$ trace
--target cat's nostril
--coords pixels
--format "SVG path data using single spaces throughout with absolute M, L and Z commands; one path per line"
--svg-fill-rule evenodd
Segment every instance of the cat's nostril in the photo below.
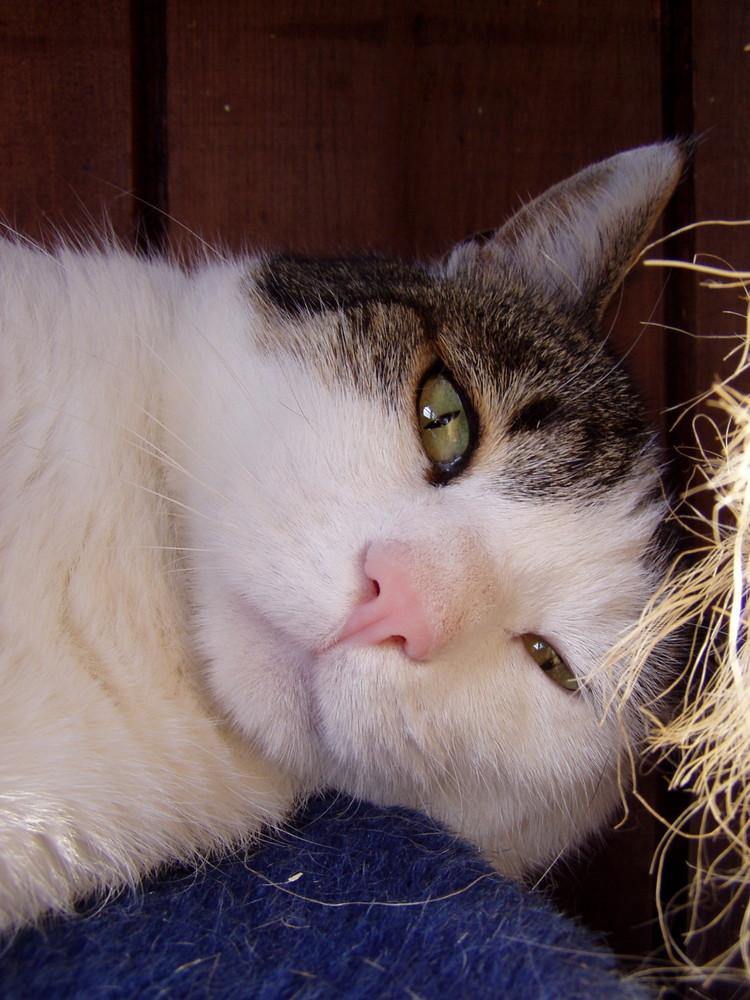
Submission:
M 403 545 L 373 545 L 368 549 L 364 562 L 364 572 L 369 582 L 370 594 L 357 604 L 343 628 L 338 640 L 360 645 L 377 645 L 388 641 L 402 644 L 405 654 L 413 659 L 424 659 L 433 649 L 433 631 L 422 597 L 408 567 L 409 548 Z

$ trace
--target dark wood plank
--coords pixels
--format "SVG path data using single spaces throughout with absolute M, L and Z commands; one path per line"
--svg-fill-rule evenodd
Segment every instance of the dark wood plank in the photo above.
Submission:
M 131 208 L 121 196 L 130 187 L 130 46 L 128 5 L 120 0 L 97 0 L 53 4 L 38 0 L 21 3 L 0 0 L 0 213 L 9 225 L 35 237 L 52 233 L 56 228 L 78 232 L 101 226 L 105 214 L 119 232 L 128 230 Z
M 130 0 L 131 13 L 132 147 L 131 152 L 135 217 L 138 221 L 135 244 L 139 251 L 157 252 L 165 249 L 168 226 L 168 146 L 166 92 L 167 81 L 166 8 L 164 0 Z
M 590 161 L 660 136 L 658 30 L 650 3 L 594 7 L 585 3 L 539 6 L 535 1 L 510 4 L 365 0 L 354 7 L 344 0 L 285 0 L 276 4 L 205 4 L 198 0 L 170 0 L 169 13 L 171 204 L 180 222 L 219 230 L 223 239 L 240 246 L 247 240 L 326 253 L 361 244 L 402 253 L 440 253 L 461 236 L 500 221 L 524 199 Z
M 744 0 L 726 0 L 719 4 L 706 0 L 694 0 L 695 130 L 701 138 L 696 151 L 695 194 L 696 219 L 750 220 L 750 50 L 750 5 Z M 717 373 L 727 373 L 727 366 L 721 363 L 729 345 L 715 338 L 744 332 L 744 322 L 737 316 L 746 312 L 741 289 L 728 294 L 704 291 L 697 295 L 695 332 L 703 338 L 696 343 L 698 391 L 705 387 L 707 380 Z M 708 263 L 726 264 L 739 269 L 750 270 L 750 228 L 710 227 L 696 231 L 696 252 Z

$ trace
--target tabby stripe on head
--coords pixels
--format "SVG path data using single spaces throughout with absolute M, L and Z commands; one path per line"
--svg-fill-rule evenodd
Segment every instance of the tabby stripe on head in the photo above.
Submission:
M 312 259 L 290 255 L 280 255 L 270 259 L 259 276 L 258 283 L 261 291 L 274 306 L 288 315 L 295 318 L 327 311 L 347 310 L 376 302 L 386 305 L 401 305 L 419 310 L 423 309 L 425 293 L 430 294 L 434 288 L 434 281 L 426 270 L 418 266 L 404 264 L 392 258 L 373 256 L 346 258 Z

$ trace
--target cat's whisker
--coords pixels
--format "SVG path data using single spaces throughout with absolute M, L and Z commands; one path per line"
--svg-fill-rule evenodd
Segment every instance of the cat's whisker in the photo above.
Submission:
M 663 285 L 657 300 L 652 307 L 651 313 L 648 319 L 642 322 L 640 330 L 638 334 L 633 340 L 626 351 L 617 358 L 608 372 L 603 373 L 601 377 L 596 381 L 591 383 L 583 388 L 583 392 L 587 393 L 595 391 L 598 386 L 609 378 L 613 371 L 623 366 L 628 357 L 634 352 L 643 337 L 648 326 L 654 325 L 653 317 L 659 307 L 664 291 L 665 285 Z
M 298 400 L 296 390 L 288 373 L 284 372 L 283 375 L 292 397 L 296 405 L 296 409 L 289 407 L 286 403 L 281 403 L 283 408 L 301 417 L 315 434 L 318 435 L 318 429 L 313 423 Z
M 123 428 L 129 435 L 135 446 L 150 458 L 158 459 L 165 468 L 169 468 L 183 477 L 204 489 L 216 498 L 231 506 L 231 499 L 173 458 L 171 454 L 150 438 L 131 427 Z M 143 407 L 136 407 L 141 413 L 178 443 L 181 447 L 198 460 L 200 465 L 208 465 L 209 471 L 219 472 L 210 466 L 192 447 L 151 412 Z M 274 507 L 262 493 L 256 496 L 256 504 L 260 501 L 264 502 L 268 513 L 272 513 Z M 198 512 L 194 508 L 184 505 L 174 498 L 165 496 L 163 498 L 181 506 L 191 514 Z M 246 474 L 253 480 L 259 479 L 243 466 L 238 464 L 238 474 Z M 204 520 L 208 520 L 208 515 L 203 513 Z M 224 522 L 217 522 L 225 526 Z
M 202 478 L 198 477 L 179 462 L 174 459 L 168 452 L 149 438 L 131 428 L 125 428 L 138 449 L 150 458 L 158 459 L 164 466 L 168 468 L 200 486 L 217 499 L 221 500 L 228 504 L 231 502 L 228 496 L 217 489 Z
M 179 546 L 175 545 L 135 545 L 131 546 L 120 546 L 120 548 L 125 548 L 129 551 L 136 549 L 146 551 L 161 551 L 185 553 L 218 553 L 220 550 L 216 548 Z
M 41 254 L 55 263 L 57 267 L 63 268 L 62 263 L 53 252 L 47 249 L 33 239 L 27 236 L 13 227 L 3 219 L 0 219 L 0 226 L 12 240 L 33 250 Z
M 573 294 L 568 291 L 568 297 L 583 298 L 583 287 L 579 280 L 575 277 L 571 270 L 566 268 L 563 264 L 560 259 L 543 250 L 540 250 L 540 257 L 550 265 L 550 271 L 555 274 L 564 278 Z
M 99 182 L 116 190 L 121 198 L 128 198 L 159 214 L 169 222 L 196 240 L 206 256 L 207 261 L 217 259 L 225 263 L 229 263 L 229 258 L 224 254 L 220 252 L 219 248 L 202 237 L 198 232 L 176 217 L 172 215 L 164 208 L 153 203 L 136 193 L 133 189 L 125 188 L 115 183 L 110 179 L 100 176 L 96 178 Z
M 585 361 L 580 364 L 560 385 L 560 389 L 565 390 L 571 385 L 575 385 L 578 390 L 582 383 L 585 387 L 585 380 L 582 378 L 589 369 L 598 365 L 599 360 L 606 354 L 606 346 L 604 341 L 600 341 L 594 350 L 590 354 Z
M 549 862 L 530 885 L 531 891 L 538 891 L 553 870 L 568 853 L 573 844 L 565 844 Z
M 201 339 L 239 389 L 247 406 L 251 408 L 257 426 L 272 434 L 284 450 L 289 450 L 289 444 L 283 436 L 279 435 L 273 423 L 264 421 L 263 417 L 245 383 L 227 362 L 223 355 L 202 330 L 194 326 L 193 330 Z M 159 365 L 190 399 L 200 408 L 200 402 L 195 393 L 151 344 L 143 343 Z M 201 462 L 206 464 L 206 456 L 199 455 L 170 427 L 155 416 L 144 410 L 147 415 L 176 442 Z M 246 465 L 244 456 L 240 452 L 226 429 L 220 427 L 216 428 L 222 436 L 224 441 L 232 450 L 244 474 L 253 478 L 254 474 Z

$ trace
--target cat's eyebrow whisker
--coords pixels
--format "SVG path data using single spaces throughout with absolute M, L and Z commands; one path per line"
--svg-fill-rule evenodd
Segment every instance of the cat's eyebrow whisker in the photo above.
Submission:
M 209 517 L 198 510 L 160 491 L 146 485 L 142 483 L 138 483 L 123 477 L 118 477 L 120 483 L 130 486 L 152 496 L 153 496 L 179 508 L 190 515 L 198 517 L 208 521 L 212 521 L 215 519 Z
M 621 285 L 617 293 L 616 304 L 606 332 L 600 334 L 600 342 L 602 347 L 609 346 L 613 336 L 614 331 L 621 313 L 624 299 L 624 292 Z
M 167 574 L 173 577 L 190 573 L 192 573 L 196 570 L 194 566 L 187 563 L 183 565 L 174 565 L 164 570 Z M 213 567 L 210 563 L 202 564 L 202 568 L 219 570 L 221 568 L 218 564 Z
M 610 376 L 612 372 L 622 365 L 637 347 L 644 335 L 646 328 L 654 325 L 658 326 L 654 321 L 654 316 L 658 308 L 664 293 L 665 284 L 663 284 L 657 300 L 653 305 L 650 313 L 648 319 L 642 321 L 640 325 L 640 329 L 638 334 L 628 348 L 625 353 L 618 355 L 612 366 L 597 380 L 585 387 L 582 391 L 582 395 L 595 389 Z
M 284 380 L 296 405 L 296 410 L 284 403 L 280 404 L 288 411 L 300 416 L 305 421 L 316 436 L 319 434 L 318 428 L 312 422 L 298 400 L 297 395 L 285 368 L 283 374 Z
M 610 338 L 614 321 L 605 337 L 600 338 L 596 348 L 581 366 L 575 369 L 568 378 L 568 379 L 561 383 L 561 390 L 565 389 L 572 383 L 578 382 L 581 377 L 591 366 L 596 364 L 602 354 L 604 354 L 607 348 L 607 344 Z
M 185 468 L 151 441 L 133 430 L 128 429 L 133 439 L 133 444 L 149 457 L 160 459 L 165 465 L 207 491 L 217 499 L 222 501 L 232 508 L 236 506 L 231 498 Z M 198 516 L 206 523 L 220 525 L 224 531 L 232 531 L 239 539 L 246 539 L 249 534 L 223 518 L 218 518 L 200 511 L 196 508 L 181 502 L 174 497 L 159 493 L 154 494 L 182 508 L 185 513 Z M 256 511 L 260 510 L 261 503 L 266 514 L 272 517 L 278 512 L 271 501 L 262 493 L 255 495 Z M 152 489 L 141 484 L 139 488 L 154 493 Z M 129 482 L 129 485 L 139 487 L 136 483 Z M 257 482 L 259 477 L 250 476 Z
M 620 367 L 637 347 L 645 333 L 646 327 L 655 326 L 662 327 L 655 323 L 653 318 L 664 295 L 665 284 L 663 284 L 657 298 L 652 307 L 649 317 L 640 324 L 641 329 L 624 354 L 618 355 L 613 364 L 599 379 L 585 387 L 581 391 L 581 395 L 592 390 L 597 387 L 609 377 L 613 371 Z M 610 323 L 608 331 L 600 341 L 596 351 L 561 385 L 562 390 L 579 378 L 590 366 L 594 364 L 605 350 L 614 330 L 620 312 L 623 295 L 621 287 L 616 311 Z
M 175 545 L 120 545 L 111 547 L 113 551 L 119 550 L 128 551 L 165 551 L 179 553 L 215 553 L 219 551 L 218 549 L 206 547 L 194 547 Z
M 174 470 L 191 479 L 198 484 L 210 489 L 206 483 L 196 477 L 194 473 L 187 470 L 170 455 L 168 451 L 128 427 L 129 433 L 142 440 L 144 444 L 153 447 L 152 454 L 166 463 Z M 186 451 L 212 472 L 219 472 L 219 470 L 209 463 L 205 456 L 198 452 L 180 435 L 158 418 L 143 408 L 143 413 Z M 232 450 L 237 460 L 238 471 L 258 484 L 261 482 L 261 477 L 248 468 L 237 448 L 232 445 Z M 225 500 L 229 499 L 215 490 L 211 491 Z
M 162 461 L 166 466 L 210 492 L 217 498 L 231 505 L 231 499 L 176 461 L 166 450 L 146 436 L 130 427 L 124 426 L 123 429 L 130 435 L 133 442 L 144 454 Z M 151 421 L 212 472 L 220 471 L 209 464 L 206 458 L 198 452 L 170 427 L 150 411 L 127 397 L 123 397 Z M 232 449 L 238 460 L 237 472 L 253 481 L 256 485 L 261 484 L 261 477 L 252 472 L 242 460 L 237 450 L 234 446 Z M 273 508 L 268 501 L 266 505 L 270 512 Z M 256 495 L 256 501 L 264 497 Z M 225 433 L 225 439 L 229 440 Z
M 226 495 L 185 468 L 182 464 L 178 462 L 167 452 L 153 441 L 131 428 L 125 428 L 140 451 L 147 456 L 160 460 L 164 465 L 194 482 L 209 492 L 217 498 L 229 504 L 231 500 Z
M 629 347 L 626 352 L 617 358 L 596 380 L 581 388 L 579 394 L 580 398 L 594 390 L 609 379 L 613 372 L 617 371 L 623 364 L 628 357 L 636 348 L 643 335 L 643 328 Z M 579 374 L 586 370 L 595 359 L 593 358 L 579 369 L 574 376 L 565 383 L 566 385 L 578 378 Z M 596 356 L 603 351 L 604 347 L 602 343 L 602 347 Z
M 217 498 L 231 505 L 231 499 L 176 461 L 170 453 L 154 441 L 131 427 L 126 426 L 122 427 L 130 436 L 135 446 L 148 456 L 160 460 L 166 466 L 210 492 Z M 150 421 L 197 459 L 200 464 L 217 474 L 221 471 L 211 465 L 205 457 L 197 451 L 168 425 L 149 410 L 123 394 L 124 399 L 136 408 Z M 232 450 L 237 459 L 237 472 L 257 485 L 261 485 L 261 478 L 250 470 L 233 444 Z M 227 434 L 222 432 L 226 442 L 232 444 Z M 273 509 L 270 503 L 266 501 L 266 508 L 269 512 Z M 264 497 L 262 493 L 256 495 L 256 502 Z
M 203 331 L 193 324 L 193 329 L 220 363 L 240 391 L 245 402 L 250 408 L 259 424 L 263 421 L 263 414 L 244 382 L 212 341 Z M 153 346 L 139 338 L 160 365 L 169 375 L 188 395 L 191 400 L 198 406 L 199 402 L 195 394 Z M 206 459 L 189 446 L 175 431 L 133 400 L 128 400 L 153 420 L 167 433 L 204 463 Z M 259 480 L 246 465 L 242 455 L 226 430 L 218 425 L 217 430 L 231 450 L 245 474 Z M 291 448 L 285 437 L 279 433 L 273 422 L 264 421 L 266 432 L 273 434 L 278 445 L 291 455 Z M 304 419 L 308 419 L 300 407 L 300 414 Z M 295 395 L 290 385 L 290 391 Z
M 247 539 L 247 534 L 239 531 L 237 526 L 223 519 L 218 519 L 167 494 L 141 483 L 136 482 L 124 476 L 118 476 L 117 480 L 120 484 L 125 485 L 155 497 L 177 508 L 174 516 L 196 517 L 209 524 L 216 524 L 221 526 L 224 532 L 230 532 L 243 539 Z M 75 463 L 98 474 L 103 473 L 101 468 L 73 456 L 68 456 L 68 461 Z
M 643 327 L 638 335 L 625 353 L 614 362 L 600 377 L 583 388 L 580 393 L 581 397 L 594 390 L 607 380 L 611 375 L 621 367 L 630 354 L 634 351 L 643 335 Z
M 150 457 L 161 459 L 164 463 L 187 476 L 200 485 L 212 491 L 216 497 L 230 503 L 228 498 L 185 470 L 166 453 L 152 442 L 131 429 L 127 429 L 135 440 L 136 445 L 142 452 Z M 211 520 L 196 509 L 182 503 L 175 498 L 157 492 L 141 483 L 137 483 L 122 476 L 117 476 L 119 482 L 137 489 L 151 493 L 170 503 L 180 506 L 186 511 L 197 516 L 202 516 L 207 520 Z M 47 405 L 48 409 L 55 413 L 80 422 L 88 426 L 92 426 L 91 420 L 58 407 Z M 98 466 L 72 455 L 67 455 L 67 461 L 76 463 L 98 474 L 104 474 L 104 470 Z M 40 453 L 44 452 L 45 444 L 35 445 L 21 439 L 24 447 Z
M 605 342 L 601 341 L 595 352 L 578 368 L 573 371 L 567 380 L 561 383 L 560 389 L 563 390 L 573 383 L 577 383 L 580 378 L 586 371 L 589 368 L 596 363 L 599 358 L 606 350 Z
M 115 387 L 115 390 L 120 397 L 150 419 L 166 433 L 205 464 L 206 459 L 189 446 L 173 429 L 135 399 Z M 198 406 L 198 399 L 188 386 L 157 349 L 140 335 L 135 332 L 134 337 L 150 354 L 175 383 L 188 394 L 189 398 Z M 197 331 L 222 363 L 225 369 L 235 380 L 237 385 L 242 389 L 246 402 L 252 407 L 256 417 L 260 419 L 262 415 L 254 405 L 251 396 L 221 354 L 201 331 Z M 231 448 L 244 472 L 248 475 L 252 475 L 251 471 L 245 467 L 242 457 L 226 431 L 220 427 L 216 429 L 221 433 L 224 440 Z M 97 362 L 110 365 L 119 370 L 121 366 L 117 366 L 107 359 L 87 351 L 80 351 L 83 355 L 94 358 Z M 168 453 L 164 452 L 163 457 L 170 460 Z M 269 428 L 273 430 L 272 423 Z
M 205 456 L 201 455 L 167 424 L 130 395 L 115 386 L 114 391 L 122 399 L 150 420 L 201 462 L 211 468 Z M 152 355 L 160 366 L 189 396 L 197 406 L 198 400 L 195 395 L 159 352 L 140 335 L 134 334 L 139 343 Z M 218 350 L 204 337 L 205 342 L 209 345 L 242 392 L 244 399 L 252 408 L 257 419 L 261 421 L 263 414 L 258 409 L 246 387 Z M 158 446 L 130 428 L 123 428 L 134 436 L 140 436 L 144 443 L 149 445 L 153 457 L 161 458 L 177 471 L 190 476 L 201 485 L 207 486 L 186 470 L 177 465 L 167 451 L 159 450 Z M 219 426 L 217 430 L 231 449 L 243 474 L 260 483 L 260 478 L 248 468 L 243 457 L 227 432 Z M 120 371 L 122 367 L 109 359 L 81 348 L 73 347 L 71 351 Z M 44 377 L 31 373 L 23 373 L 25 377 L 51 390 L 56 389 L 56 382 L 50 377 Z M 47 404 L 43 404 L 53 411 L 93 426 L 92 421 L 83 416 Z M 289 453 L 289 443 L 278 433 L 272 421 L 266 424 L 268 431 L 274 434 L 278 443 Z M 43 251 L 46 255 L 63 267 L 62 261 L 54 253 Z M 307 416 L 299 406 L 299 414 L 314 431 L 315 429 Z M 71 399 L 85 405 L 85 398 L 69 395 Z M 14 374 L 16 369 L 9 365 L 3 365 L 3 369 Z M 289 385 L 290 392 L 297 402 L 293 387 Z

